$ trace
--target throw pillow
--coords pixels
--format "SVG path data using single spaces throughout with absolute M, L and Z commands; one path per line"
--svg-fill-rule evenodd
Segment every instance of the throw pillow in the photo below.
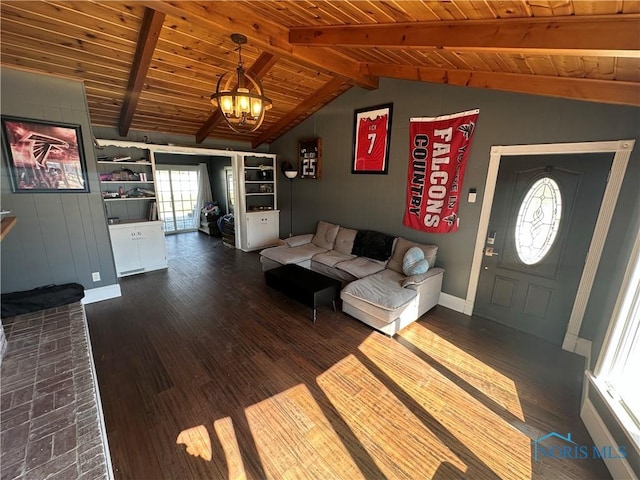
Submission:
M 423 274 L 427 272 L 429 268 L 429 264 L 425 257 L 424 251 L 418 247 L 411 247 L 406 252 L 403 259 L 403 273 L 408 276 Z
M 326 250 L 330 250 L 334 248 L 335 240 L 340 226 L 319 220 L 316 232 L 311 241 L 315 245 Z
M 361 256 L 382 261 L 387 261 L 391 255 L 395 237 L 379 232 L 366 230 L 359 230 L 355 237 L 351 253 L 357 256 Z

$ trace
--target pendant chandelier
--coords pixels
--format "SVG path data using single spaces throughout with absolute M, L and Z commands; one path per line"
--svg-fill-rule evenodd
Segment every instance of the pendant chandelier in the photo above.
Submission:
M 238 45 L 239 59 L 238 65 L 235 71 L 226 72 L 218 80 L 215 93 L 211 95 L 211 103 L 220 109 L 226 122 L 231 129 L 238 133 L 248 133 L 256 131 L 263 122 L 265 111 L 272 107 L 272 101 L 265 96 L 261 82 L 258 78 L 244 70 L 241 52 L 242 45 L 247 43 L 247 36 L 235 33 L 231 35 L 231 40 Z

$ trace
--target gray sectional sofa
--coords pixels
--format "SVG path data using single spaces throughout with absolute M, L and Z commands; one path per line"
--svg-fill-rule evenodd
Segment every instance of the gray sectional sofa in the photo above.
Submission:
M 341 292 L 342 310 L 353 317 L 390 336 L 416 320 L 438 303 L 444 270 L 435 266 L 438 247 L 410 241 L 400 237 L 392 237 L 378 232 L 354 230 L 326 222 L 319 221 L 315 234 L 298 235 L 284 240 L 282 245 L 268 248 L 260 252 L 260 260 L 264 271 L 286 264 L 297 264 L 342 281 L 344 286 Z M 403 259 L 411 247 L 417 247 L 422 250 L 430 268 L 425 273 L 406 276 L 403 270 Z

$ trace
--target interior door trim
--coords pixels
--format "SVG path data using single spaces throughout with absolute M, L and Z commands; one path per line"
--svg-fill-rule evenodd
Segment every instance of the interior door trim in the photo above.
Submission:
M 492 146 L 479 223 L 464 309 L 464 313 L 470 316 L 473 312 L 483 257 L 483 248 L 488 229 L 500 162 L 513 156 L 593 153 L 608 152 L 614 153 L 611 170 L 598 215 L 573 306 L 563 344 L 563 349 L 579 354 L 579 333 L 589 297 L 603 249 L 629 158 L 635 143 L 635 139 L 613 141 L 545 144 L 498 146 Z

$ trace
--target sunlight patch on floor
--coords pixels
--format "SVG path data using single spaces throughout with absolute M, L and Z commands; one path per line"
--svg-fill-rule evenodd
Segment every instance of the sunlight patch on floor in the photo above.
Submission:
M 406 340 L 492 400 L 523 422 L 525 420 L 515 382 L 474 357 L 418 323 L 415 322 L 397 334 Z
M 240 450 L 231 418 L 225 417 L 214 422 L 214 429 L 222 446 L 227 464 L 229 480 L 246 480 L 246 475 Z
M 427 429 L 418 417 L 403 403 L 369 370 L 353 355 L 349 355 L 333 366 L 317 378 L 318 383 L 358 440 L 373 460 L 380 471 L 386 478 L 434 478 L 441 468 L 462 475 L 468 468 L 431 430 Z
M 377 335 L 368 337 L 359 347 L 360 351 L 409 396 L 433 419 L 435 425 L 440 425 L 459 442 L 460 448 L 465 449 L 481 463 L 474 462 L 479 472 L 487 468 L 501 478 L 520 479 L 531 478 L 531 440 L 498 415 L 395 340 Z M 452 349 L 449 360 L 458 353 Z M 446 441 L 452 448 L 455 443 L 451 441 Z M 438 345 L 434 340 L 431 344 Z
M 246 417 L 267 478 L 274 479 L 290 478 L 363 479 L 364 477 L 327 419 L 311 393 L 305 385 L 300 384 L 245 409 Z
M 211 461 L 212 457 L 212 447 L 208 431 L 204 425 L 201 425 L 189 428 L 181 431 L 177 438 L 176 443 L 178 445 L 182 444 L 186 446 L 186 452 L 195 457 L 200 457 L 207 461 Z

